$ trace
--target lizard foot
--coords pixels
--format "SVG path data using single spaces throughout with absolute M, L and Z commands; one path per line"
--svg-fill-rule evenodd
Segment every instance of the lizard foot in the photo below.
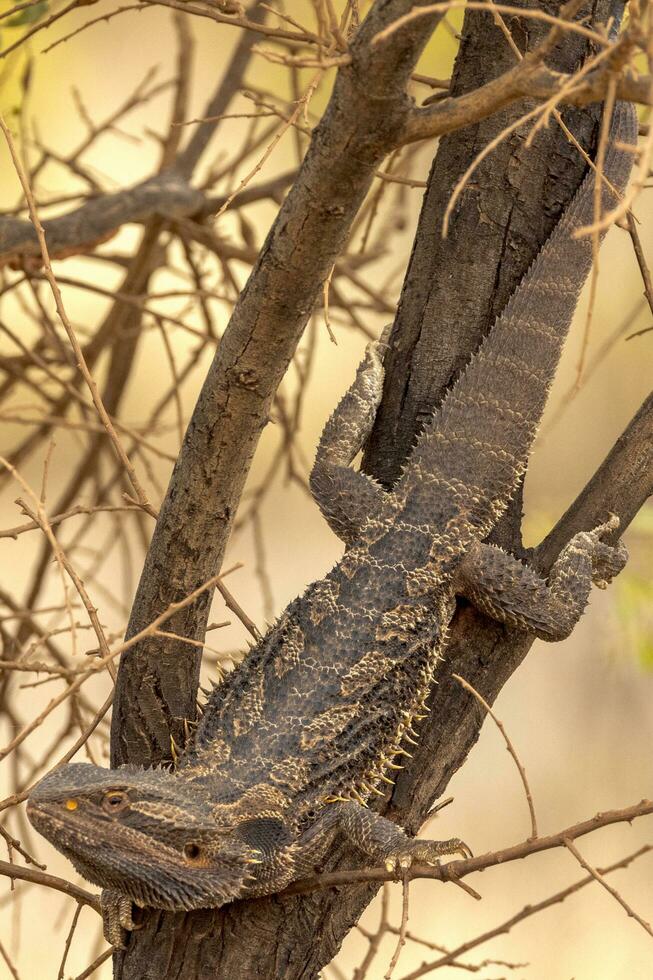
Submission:
M 422 862 L 434 865 L 439 865 L 441 856 L 458 854 L 465 858 L 473 857 L 471 849 L 464 842 L 457 838 L 442 841 L 438 841 L 407 838 L 396 845 L 385 855 L 384 862 L 386 869 L 390 872 L 399 873 L 408 869 L 415 862 Z
M 101 893 L 100 899 L 103 922 L 104 937 L 109 944 L 120 949 L 126 949 L 126 934 L 138 928 L 132 917 L 132 900 L 116 890 L 104 889 Z
M 376 342 L 374 342 L 374 346 L 378 349 L 380 349 L 380 353 L 382 358 L 389 346 L 389 339 L 394 325 L 394 321 L 385 325 L 380 336 Z
M 369 342 L 366 347 L 366 357 L 374 365 L 377 370 L 383 371 L 383 364 L 386 354 L 389 349 L 389 340 L 393 325 L 393 323 L 389 323 L 384 327 L 380 336 L 377 340 Z
M 593 541 L 592 580 L 599 589 L 605 589 L 615 576 L 619 574 L 628 560 L 628 553 L 624 545 L 620 541 L 614 546 L 603 543 L 600 538 L 619 528 L 619 519 L 616 515 L 611 514 L 608 521 L 594 529 L 590 534 Z

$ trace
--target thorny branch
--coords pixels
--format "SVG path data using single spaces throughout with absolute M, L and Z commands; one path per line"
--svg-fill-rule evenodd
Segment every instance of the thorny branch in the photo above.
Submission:
M 413 865 L 407 872 L 408 879 L 423 878 L 444 881 L 459 881 L 468 874 L 516 860 L 521 860 L 535 853 L 559 847 L 568 847 L 567 843 L 603 827 L 617 823 L 630 822 L 639 817 L 653 814 L 653 801 L 643 800 L 638 803 L 624 809 L 604 812 L 551 835 L 530 838 L 519 844 L 497 851 L 464 860 L 455 860 L 438 867 L 420 864 Z M 391 881 L 397 879 L 385 869 L 372 869 L 342 871 L 319 875 L 298 882 L 288 887 L 283 894 L 302 894 L 318 889 L 368 881 Z

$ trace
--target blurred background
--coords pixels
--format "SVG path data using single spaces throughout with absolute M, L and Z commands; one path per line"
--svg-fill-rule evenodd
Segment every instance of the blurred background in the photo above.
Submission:
M 336 561 L 342 550 L 305 490 L 320 429 L 352 378 L 365 345 L 392 316 L 408 258 L 433 144 L 409 148 L 394 168 L 408 183 L 378 182 L 347 248 L 354 274 L 333 280 L 328 316 L 317 310 L 285 383 L 257 455 L 225 564 L 243 563 L 226 583 L 259 628 Z M 551 833 L 603 810 L 629 805 L 653 793 L 653 639 L 650 582 L 653 516 L 649 505 L 625 535 L 632 556 L 627 570 L 606 593 L 592 592 L 590 609 L 568 641 L 536 645 L 494 706 L 527 769 L 542 833 Z M 100 3 L 64 18 L 1 61 L 0 107 L 32 169 L 45 157 L 38 174 L 37 198 L 46 216 L 63 213 L 87 195 L 133 185 L 155 171 L 169 121 L 181 27 L 169 10 Z M 167 262 L 151 281 L 144 328 L 120 406 L 119 419 L 142 437 L 133 460 L 156 507 L 161 500 L 186 422 L 224 324 L 277 209 L 273 199 L 222 214 L 214 227 L 223 255 L 192 245 L 189 253 L 170 235 Z M 613 228 L 601 253 L 598 296 L 581 387 L 575 383 L 588 299 L 582 301 L 528 474 L 525 543 L 536 544 L 583 486 L 648 393 L 653 371 L 653 331 L 624 339 L 652 325 L 629 237 Z M 460 958 L 482 980 L 509 976 L 531 980 L 642 980 L 653 976 L 653 940 L 597 884 L 591 885 Z M 8 383 L 0 379 L 0 450 L 38 495 L 45 480 L 46 511 L 53 514 L 93 436 L 88 416 L 74 406 L 62 421 L 55 412 L 58 385 L 44 373 L 15 381 L 23 344 L 31 347 L 55 313 L 44 282 L 12 288 L 22 273 L 7 267 L 0 272 L 0 352 Z M 551 851 L 469 880 L 484 898 L 476 903 L 459 889 L 421 880 L 411 884 L 409 929 L 413 936 L 403 951 L 394 977 L 404 977 L 438 956 L 584 877 L 571 854 Z M 45 551 L 40 530 L 0 537 L 0 624 L 4 658 L 49 662 L 50 643 L 76 666 L 96 644 L 82 607 L 74 607 L 72 634 L 59 573 Z M 531 828 L 519 776 L 495 727 L 488 721 L 467 763 L 449 785 L 455 801 L 428 828 L 433 837 L 461 836 L 478 854 L 525 839 Z M 235 98 L 196 177 L 228 195 L 252 171 L 314 73 L 273 63 L 261 52 L 251 60 L 246 79 L 249 95 Z M 109 513 L 66 520 L 57 536 L 82 577 L 108 634 L 118 639 L 124 629 L 152 522 L 142 513 Z M 57 978 L 75 904 L 54 891 L 3 878 L 0 890 L 0 977 Z M 143 230 L 129 225 L 96 251 L 106 260 L 79 255 L 54 263 L 68 314 L 83 342 L 92 338 L 125 274 L 119 258 L 130 255 Z M 84 687 L 85 700 L 52 713 L 0 766 L 3 798 L 27 785 L 70 746 L 111 689 L 105 673 Z M 187 119 L 200 115 L 239 35 L 235 27 L 187 17 L 194 50 Z M 5 711 L 0 721 L 3 746 L 63 688 L 60 674 L 5 672 Z M 602 830 L 578 843 L 592 864 L 604 867 L 651 841 L 651 818 Z M 210 633 L 206 677 L 238 660 L 248 634 L 218 597 L 211 618 L 232 624 Z M 649 855 L 609 879 L 646 921 L 653 920 L 653 858 Z M 77 976 L 105 947 L 96 913 L 83 909 L 61 976 Z M 80 881 L 69 864 L 29 829 L 19 807 L 2 812 L 3 824 L 54 874 Z M 444 80 L 451 71 L 460 16 L 454 11 L 433 38 L 417 71 Z M 253 179 L 261 182 L 296 166 L 306 146 L 306 133 L 290 127 Z M 354 929 L 325 977 L 352 977 L 369 946 L 365 933 Z M 26 491 L 6 470 L 0 474 L 0 530 L 27 523 L 14 500 Z M 4 144 L 0 145 L 1 207 L 10 212 L 21 202 L 17 178 Z M 16 649 L 16 630 L 42 561 L 46 566 L 31 610 L 41 628 Z M 34 6 L 0 23 L 3 49 L 30 31 Z M 108 727 L 105 719 L 78 756 L 106 764 Z M 114 466 L 107 452 L 93 481 L 82 480 L 74 503 L 87 503 Z M 653 251 L 649 196 L 643 193 L 635 207 L 646 255 Z M 301 126 L 313 125 L 325 106 L 333 76 L 330 72 L 314 95 Z M 386 934 L 367 977 L 384 977 L 397 937 Z M 284 9 L 305 24 L 313 24 L 311 6 L 295 0 Z M 389 887 L 389 922 L 399 926 L 402 891 Z M 89 133 L 127 105 L 127 110 L 76 156 Z M 113 15 L 43 54 L 42 49 L 102 15 Z M 364 932 L 374 933 L 381 912 L 378 900 L 360 921 Z M 103 352 L 93 370 L 100 383 L 105 376 L 110 351 Z M 436 971 L 442 977 L 460 976 L 458 967 Z M 107 962 L 93 976 L 110 977 Z

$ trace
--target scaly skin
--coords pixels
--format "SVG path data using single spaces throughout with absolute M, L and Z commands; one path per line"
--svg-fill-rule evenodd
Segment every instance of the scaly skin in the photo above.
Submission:
M 552 641 L 567 635 L 582 613 L 593 581 L 603 588 L 626 562 L 625 549 L 603 544 L 602 535 L 617 528 L 617 518 L 572 538 L 546 581 L 506 553 L 482 542 L 507 506 L 524 469 L 576 303 L 592 259 L 589 239 L 573 240 L 573 229 L 592 221 L 594 177 L 590 174 L 495 326 L 418 441 L 400 481 L 392 493 L 348 467 L 370 432 L 383 387 L 382 342 L 370 345 L 353 384 L 324 430 L 311 480 L 312 492 L 330 524 L 347 545 L 344 557 L 327 576 L 294 600 L 245 660 L 210 696 L 194 740 L 174 771 L 106 770 L 83 764 L 68 765 L 44 778 L 29 797 L 28 814 L 37 829 L 65 853 L 84 876 L 107 890 L 103 898 L 108 937 L 119 944 L 123 929 L 131 929 L 131 903 L 171 910 L 217 907 L 236 898 L 273 893 L 311 872 L 339 832 L 374 860 L 395 869 L 408 867 L 413 860 L 436 862 L 443 854 L 469 853 L 463 842 L 414 840 L 365 805 L 391 778 L 417 736 L 421 711 L 445 640 L 457 593 L 463 594 L 493 617 Z M 619 192 L 626 186 L 633 156 L 610 146 L 604 171 Z M 632 108 L 619 103 L 612 124 L 612 139 L 634 143 L 637 130 Z M 605 189 L 602 209 L 613 206 L 615 196 Z

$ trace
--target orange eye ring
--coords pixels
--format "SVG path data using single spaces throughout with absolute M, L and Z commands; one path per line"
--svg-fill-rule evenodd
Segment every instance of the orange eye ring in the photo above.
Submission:
M 129 798 L 126 792 L 117 790 L 109 790 L 105 795 L 101 805 L 104 811 L 112 815 L 124 811 L 129 805 Z
M 77 800 L 73 798 L 68 798 L 64 804 L 65 808 L 69 811 L 74 811 L 78 808 L 78 804 Z

